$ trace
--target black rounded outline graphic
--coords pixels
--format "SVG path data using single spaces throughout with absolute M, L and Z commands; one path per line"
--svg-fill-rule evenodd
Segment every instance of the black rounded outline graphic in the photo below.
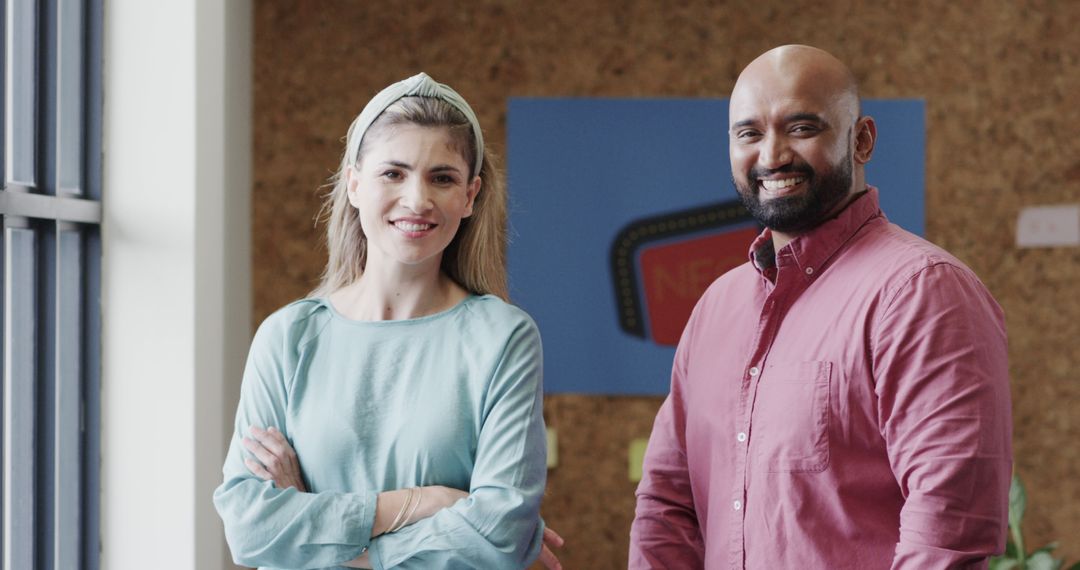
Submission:
M 727 226 L 754 220 L 740 201 L 736 199 L 639 219 L 630 222 L 617 233 L 610 250 L 611 271 L 620 328 L 631 335 L 646 338 L 646 334 L 636 274 L 634 255 L 639 248 L 650 242 Z

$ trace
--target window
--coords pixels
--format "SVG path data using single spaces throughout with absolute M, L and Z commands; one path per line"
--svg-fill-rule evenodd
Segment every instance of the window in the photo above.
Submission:
M 2 388 L 0 392 L 0 448 L 2 452 L 0 507 L 0 562 L 2 569 L 98 568 L 100 307 L 101 137 L 101 0 L 4 0 L 0 18 L 0 52 L 3 107 L 0 116 L 0 181 L 0 260 Z

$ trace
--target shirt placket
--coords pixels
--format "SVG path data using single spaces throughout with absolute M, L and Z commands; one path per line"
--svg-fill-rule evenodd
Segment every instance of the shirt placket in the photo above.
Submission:
M 762 304 L 754 341 L 747 361 L 743 369 L 739 401 L 739 416 L 735 438 L 739 447 L 735 457 L 736 472 L 731 493 L 731 505 L 736 523 L 732 525 L 731 568 L 739 570 L 745 569 L 745 540 L 746 512 L 754 505 L 746 505 L 750 445 L 753 432 L 753 408 L 758 386 L 769 352 L 785 313 L 793 300 L 804 287 L 805 282 L 793 271 L 783 269 L 789 264 L 794 265 L 794 260 L 784 254 L 777 256 L 776 284 L 768 291 Z M 762 287 L 767 287 L 763 280 Z

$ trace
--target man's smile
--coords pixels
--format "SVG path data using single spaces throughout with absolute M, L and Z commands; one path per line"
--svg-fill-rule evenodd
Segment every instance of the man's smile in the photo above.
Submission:
M 804 187 L 804 183 L 809 179 L 804 175 L 797 175 L 784 178 L 768 179 L 759 179 L 758 181 L 760 190 L 759 195 L 761 199 L 768 199 L 786 196 L 797 192 Z

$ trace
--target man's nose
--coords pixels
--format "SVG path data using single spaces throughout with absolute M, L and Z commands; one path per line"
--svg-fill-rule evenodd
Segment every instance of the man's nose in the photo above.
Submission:
M 785 137 L 772 134 L 765 136 L 760 147 L 758 158 L 758 163 L 762 168 L 771 170 L 779 168 L 788 164 L 791 162 L 793 154 L 789 145 Z

